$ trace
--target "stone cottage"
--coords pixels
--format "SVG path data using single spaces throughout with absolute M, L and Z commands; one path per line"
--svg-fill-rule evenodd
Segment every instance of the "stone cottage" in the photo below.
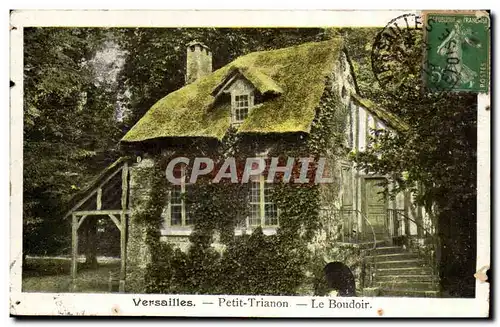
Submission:
M 285 156 L 285 162 L 274 161 L 274 172 L 288 165 L 287 156 L 293 166 L 299 158 L 310 157 L 312 171 L 318 172 L 317 158 L 327 158 L 321 173 L 331 181 L 325 184 L 307 183 L 318 196 L 310 209 L 301 216 L 300 208 L 290 209 L 290 204 L 274 193 L 275 184 L 263 174 L 250 177 L 238 204 L 245 209 L 234 213 L 235 222 L 231 227 L 232 237 L 250 234 L 259 227 L 266 236 L 275 235 L 279 229 L 290 229 L 284 219 L 299 218 L 298 234 L 303 233 L 309 221 L 317 221 L 308 248 L 322 257 L 325 265 L 332 261 L 342 261 L 352 268 L 360 290 L 365 294 L 377 294 L 391 296 L 436 296 L 438 292 L 432 265 L 425 257 L 434 257 L 431 219 L 424 209 L 413 204 L 412 195 L 402 193 L 391 199 L 384 191 L 390 186 L 386 176 L 373 175 L 357 169 L 351 158 L 367 147 L 373 129 L 387 129 L 396 133 L 410 128 L 402 120 L 360 96 L 350 60 L 340 38 L 327 41 L 309 43 L 287 48 L 249 53 L 212 72 L 212 53 L 206 45 L 195 41 L 187 45 L 186 85 L 161 99 L 130 129 L 121 142 L 130 155 L 120 159 L 111 166 L 88 187 L 69 213 L 73 218 L 73 277 L 77 274 L 78 235 L 84 219 L 91 217 L 109 217 L 121 232 L 122 266 L 119 278 L 121 291 L 141 292 L 141 281 L 152 256 L 147 244 L 147 227 L 140 217 L 155 185 L 150 179 L 158 157 L 170 159 L 183 157 L 188 160 L 175 166 L 174 174 L 181 182 L 172 184 L 162 175 L 162 181 L 168 185 L 162 205 L 158 239 L 188 252 L 190 239 L 198 220 L 195 201 L 189 199 L 189 194 L 196 185 L 189 177 L 193 170 L 207 167 L 192 167 L 196 157 L 242 157 L 265 158 L 267 174 L 273 165 L 272 158 Z M 212 246 L 222 253 L 225 247 L 215 231 Z M 89 241 L 96 232 L 86 232 Z M 305 162 L 299 160 L 298 171 Z M 294 183 L 282 187 L 292 189 Z

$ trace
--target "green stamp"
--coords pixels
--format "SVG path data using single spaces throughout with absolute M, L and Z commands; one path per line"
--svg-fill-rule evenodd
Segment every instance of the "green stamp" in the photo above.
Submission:
M 425 36 L 426 53 L 424 68 L 424 84 L 431 90 L 478 92 L 487 92 L 489 87 L 489 76 L 490 20 L 486 13 L 479 15 L 472 13 L 465 14 L 459 13 L 426 13 L 425 18 Z

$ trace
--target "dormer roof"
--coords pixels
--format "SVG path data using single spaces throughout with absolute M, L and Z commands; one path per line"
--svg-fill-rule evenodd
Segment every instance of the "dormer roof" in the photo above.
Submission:
M 255 67 L 241 67 L 233 66 L 229 71 L 223 81 L 216 86 L 211 93 L 214 98 L 216 98 L 225 90 L 232 84 L 232 82 L 242 77 L 249 81 L 254 87 L 258 91 L 263 95 L 279 95 L 283 93 L 283 89 L 270 77 Z
M 215 102 L 215 96 L 233 74 L 240 74 L 250 81 L 260 93 L 278 95 L 268 99 L 255 108 L 238 129 L 238 133 L 270 133 L 309 132 L 316 113 L 316 108 L 324 91 L 327 77 L 331 75 L 334 67 L 341 55 L 343 47 L 341 37 L 326 41 L 305 43 L 301 45 L 274 50 L 255 52 L 242 56 L 225 66 L 167 95 L 152 106 L 149 110 L 128 132 L 123 138 L 121 142 L 139 142 L 158 138 L 199 137 L 222 139 L 231 125 L 231 111 L 230 104 Z

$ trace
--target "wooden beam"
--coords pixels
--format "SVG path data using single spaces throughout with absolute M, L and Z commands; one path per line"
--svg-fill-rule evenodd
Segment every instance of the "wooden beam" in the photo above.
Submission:
M 75 211 L 74 214 L 83 216 L 84 215 L 98 215 L 121 214 L 123 210 L 119 209 L 114 209 L 116 210 L 91 210 L 79 211 Z M 125 214 L 129 214 L 131 212 L 128 210 L 126 210 Z
M 239 71 L 236 73 L 233 72 L 233 76 L 230 77 L 227 81 L 218 91 L 214 97 L 214 98 L 218 98 L 224 91 L 228 85 L 232 83 L 236 78 L 239 74 L 241 77 L 241 73 Z
M 110 214 L 108 215 L 115 224 L 120 231 L 121 231 L 121 222 L 112 214 Z
M 83 215 L 78 222 L 77 226 L 77 230 L 80 228 L 84 220 L 86 219 L 87 215 Z
M 121 264 L 120 271 L 119 292 L 121 293 L 125 292 L 126 266 L 126 244 L 127 220 L 126 216 L 127 208 L 128 184 L 128 163 L 124 163 L 122 171 L 122 187 L 121 208 L 122 206 L 121 219 L 120 237 L 121 245 Z
M 122 190 L 121 203 L 121 207 L 123 211 L 127 209 L 127 205 L 128 185 L 128 163 L 126 163 L 123 165 L 122 174 Z
M 72 214 L 72 254 L 71 269 L 72 287 L 73 292 L 76 288 L 77 265 L 78 263 L 78 218 L 76 214 Z
M 91 197 L 95 194 L 99 188 L 101 188 L 114 177 L 123 169 L 123 166 L 121 166 L 101 183 L 99 184 L 97 188 L 94 188 L 92 192 L 91 192 L 76 204 L 63 218 L 64 219 L 68 217 L 68 216 L 82 205 Z
M 126 268 L 126 226 L 127 222 L 126 215 L 122 212 L 121 218 L 120 239 L 121 245 L 120 264 L 121 262 L 120 271 L 119 292 L 124 294 L 125 290 Z
M 102 206 L 102 187 L 99 187 L 97 190 L 96 207 L 97 210 L 101 210 Z

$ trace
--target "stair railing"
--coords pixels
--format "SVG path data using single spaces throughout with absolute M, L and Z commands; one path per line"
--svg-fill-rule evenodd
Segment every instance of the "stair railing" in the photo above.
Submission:
M 352 210 L 354 211 L 362 217 L 365 222 L 370 228 L 371 233 L 373 237 L 373 245 L 371 250 L 374 250 L 376 247 L 376 236 L 375 231 L 373 226 L 364 213 L 357 209 Z
M 430 253 L 425 253 L 424 255 L 429 262 L 434 273 L 438 273 L 437 260 L 436 256 L 437 254 L 437 248 L 439 240 L 436 234 L 431 232 L 430 230 L 414 219 L 406 215 L 402 209 L 388 209 L 388 219 L 391 223 L 390 225 L 394 232 L 397 232 L 392 236 L 401 237 L 406 236 L 410 237 L 412 235 L 406 229 L 409 221 L 413 222 L 417 227 L 417 229 L 421 229 L 424 233 L 424 238 L 431 238 L 430 247 Z M 402 221 L 407 222 L 403 225 L 405 226 L 404 230 L 400 226 Z M 412 246 L 411 245 L 408 239 L 408 247 Z
M 341 242 L 352 243 L 360 243 L 360 230 L 358 226 L 358 222 L 357 215 L 360 215 L 365 222 L 369 229 L 373 239 L 373 244 L 371 249 L 376 249 L 376 234 L 373 226 L 364 213 L 356 209 L 346 209 L 325 208 L 321 209 L 325 224 L 324 229 L 330 241 L 336 233 L 340 235 Z
M 376 257 L 372 255 L 368 261 L 366 255 L 367 250 L 361 250 L 364 252 L 361 254 L 362 270 L 362 274 L 364 275 L 362 288 L 369 287 L 373 287 L 374 281 L 374 276 L 376 265 Z M 362 217 L 365 222 L 368 227 L 369 225 L 373 238 L 373 244 L 370 250 L 372 251 L 376 249 L 377 243 L 375 231 L 373 226 L 364 213 L 359 210 L 355 209 L 354 211 Z

